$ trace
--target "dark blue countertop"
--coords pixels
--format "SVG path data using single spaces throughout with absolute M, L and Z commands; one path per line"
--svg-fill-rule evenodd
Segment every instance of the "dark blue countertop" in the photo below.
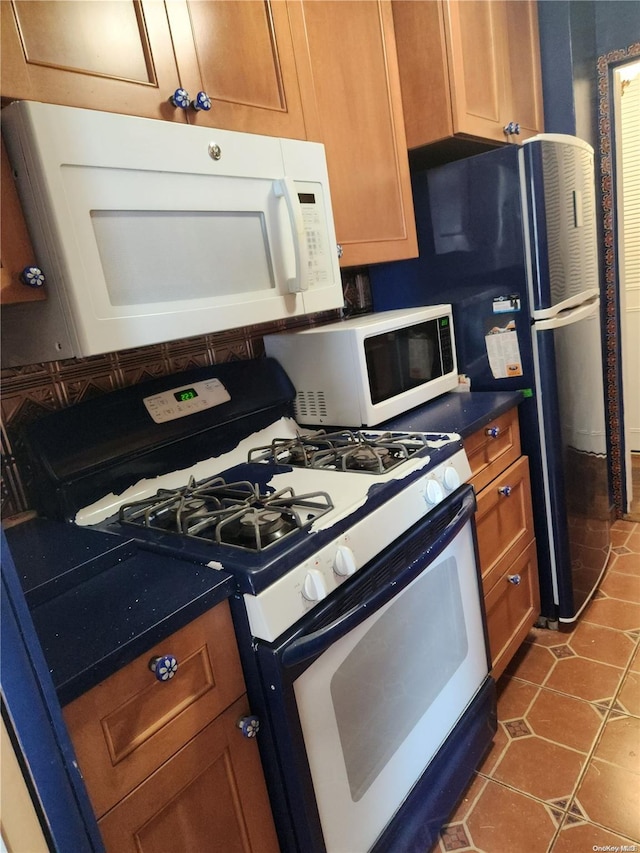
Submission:
M 139 549 L 132 540 L 59 522 L 37 518 L 5 531 L 7 539 L 52 679 L 61 704 L 68 703 L 233 593 L 234 585 L 231 575 L 198 564 Z
M 38 517 L 5 531 L 7 539 L 53 682 L 62 705 L 68 703 L 232 594 L 235 586 L 231 575 L 191 562 L 140 549 L 131 539 Z M 519 392 L 453 392 L 377 427 L 410 431 L 457 432 L 464 438 L 523 400 Z
M 390 429 L 407 431 L 450 432 L 459 433 L 464 439 L 500 415 L 520 404 L 524 398 L 521 392 L 455 392 L 449 393 L 398 417 L 379 425 L 376 429 Z

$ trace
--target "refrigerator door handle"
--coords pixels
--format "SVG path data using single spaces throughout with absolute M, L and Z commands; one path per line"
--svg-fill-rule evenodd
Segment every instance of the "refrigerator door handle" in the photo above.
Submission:
M 540 331 L 557 329 L 572 324 L 589 317 L 598 315 L 600 307 L 600 299 L 596 298 L 582 305 L 576 309 L 565 311 L 562 315 L 547 319 L 535 322 L 533 327 L 535 331 Z
M 599 296 L 599 292 L 598 288 L 590 288 L 572 296 L 547 308 L 539 309 L 532 311 L 532 319 L 535 321 L 551 319 L 555 317 L 563 312 L 591 301 Z

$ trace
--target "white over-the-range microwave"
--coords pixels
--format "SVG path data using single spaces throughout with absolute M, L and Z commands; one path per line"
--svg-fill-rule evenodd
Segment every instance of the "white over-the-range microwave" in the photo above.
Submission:
M 459 384 L 451 304 L 441 304 L 410 309 L 391 310 L 352 318 L 345 321 L 293 332 L 264 336 L 266 353 L 279 361 L 292 380 L 297 392 L 295 404 L 296 419 L 300 424 L 345 427 L 374 426 L 403 413 L 451 390 Z
M 120 350 L 340 307 L 343 299 L 324 148 L 320 143 L 276 138 L 48 104 L 19 101 L 2 110 L 2 131 L 37 257 L 46 280 L 47 300 L 3 308 L 2 323 L 3 363 L 8 366 Z

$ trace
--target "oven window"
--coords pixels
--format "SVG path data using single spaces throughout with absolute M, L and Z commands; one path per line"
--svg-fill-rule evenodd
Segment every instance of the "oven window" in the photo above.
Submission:
M 355 803 L 360 800 L 386 764 L 421 719 L 467 655 L 468 646 L 456 558 L 451 556 L 420 577 L 372 626 L 342 662 L 331 678 L 330 691 L 352 799 Z
M 447 321 L 446 317 L 429 321 L 364 339 L 364 345 L 372 403 L 375 404 L 443 375 L 439 341 L 439 323 Z

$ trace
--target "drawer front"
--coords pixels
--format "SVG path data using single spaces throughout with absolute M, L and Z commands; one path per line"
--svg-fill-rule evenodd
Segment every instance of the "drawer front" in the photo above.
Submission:
M 529 543 L 534 537 L 533 519 L 528 458 L 522 457 L 512 465 L 477 495 L 477 508 L 475 517 L 480 561 L 484 593 L 487 594 L 503 572 L 505 565 Z
M 490 650 L 493 667 L 492 674 L 497 680 L 539 616 L 539 592 L 535 540 L 513 561 L 509 568 L 498 580 L 485 599 Z
M 107 853 L 152 853 L 218 851 L 226 853 L 276 853 L 279 849 L 273 823 L 256 740 L 243 737 L 236 724 L 237 720 L 248 712 L 247 697 L 242 696 L 98 822 Z
M 96 815 L 100 816 L 148 776 L 243 693 L 245 688 L 228 605 L 223 602 L 140 657 L 64 708 L 63 713 Z M 178 667 L 174 676 L 165 682 L 158 681 L 149 667 L 150 659 L 169 654 L 177 659 Z
M 477 431 L 464 440 L 464 448 L 470 463 L 472 474 L 471 482 L 478 494 L 481 490 L 520 456 L 521 450 L 517 408 L 514 408 L 495 419 L 482 429 Z

